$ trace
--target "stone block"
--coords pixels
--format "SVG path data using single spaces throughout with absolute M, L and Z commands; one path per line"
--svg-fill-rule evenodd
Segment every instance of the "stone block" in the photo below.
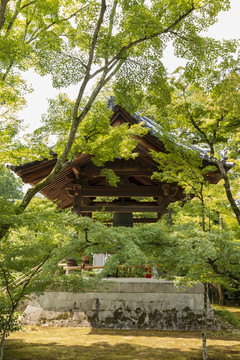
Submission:
M 26 316 L 23 321 L 30 324 L 47 324 L 57 326 L 87 326 L 113 328 L 141 328 L 169 330 L 199 330 L 201 327 L 201 320 L 203 304 L 203 285 L 199 284 L 191 288 L 175 288 L 173 282 L 153 279 L 118 279 L 114 284 L 108 279 L 104 285 L 103 290 L 89 291 L 85 293 L 57 292 L 48 292 L 29 303 L 25 311 Z M 209 319 L 209 323 L 211 327 L 217 329 L 217 323 L 214 316 L 214 312 L 210 312 Z

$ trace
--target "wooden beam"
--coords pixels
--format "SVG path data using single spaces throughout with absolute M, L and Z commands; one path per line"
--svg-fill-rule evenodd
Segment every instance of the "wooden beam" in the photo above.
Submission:
M 158 221 L 160 219 L 158 218 L 133 218 L 133 223 L 154 223 Z M 109 224 L 113 222 L 112 218 L 111 220 L 106 220 L 105 223 Z
M 80 172 L 77 166 L 76 165 L 72 167 L 72 169 L 76 177 L 76 179 L 79 179 L 80 175 Z
M 90 202 L 89 203 L 88 198 L 84 198 L 84 200 L 83 204 L 85 205 L 89 205 L 94 206 L 92 205 L 101 206 L 115 206 L 119 207 L 124 206 L 137 206 L 135 207 L 142 206 L 158 206 L 162 204 L 155 201 L 140 201 L 128 199 L 123 200 L 125 201 L 119 200 L 115 200 L 111 202 L 99 201 Z
M 142 203 L 137 203 L 134 205 L 124 205 L 107 203 L 93 203 L 92 205 L 88 205 L 76 203 L 74 207 L 73 211 L 78 213 L 85 212 L 103 211 L 106 212 L 120 212 L 124 213 L 143 212 L 154 212 L 163 213 L 167 211 L 164 205 L 158 205 L 155 203 L 149 204 L 148 202 L 145 206 L 144 202 L 140 202 Z
M 136 186 L 120 186 L 116 187 L 94 186 L 90 186 L 78 189 L 79 196 L 86 197 L 100 197 L 98 196 L 105 197 L 160 197 L 163 193 L 161 186 L 140 186 L 134 185 Z M 66 188 L 70 196 L 74 194 L 73 188 Z M 77 184 L 73 187 L 78 188 Z
M 158 218 L 133 218 L 133 223 L 154 223 L 158 221 L 160 219 Z

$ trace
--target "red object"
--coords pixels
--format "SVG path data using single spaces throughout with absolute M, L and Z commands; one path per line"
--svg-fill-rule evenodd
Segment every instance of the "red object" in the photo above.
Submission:
M 151 272 L 151 267 L 146 267 L 145 269 L 146 273 L 145 278 L 151 278 L 152 277 Z

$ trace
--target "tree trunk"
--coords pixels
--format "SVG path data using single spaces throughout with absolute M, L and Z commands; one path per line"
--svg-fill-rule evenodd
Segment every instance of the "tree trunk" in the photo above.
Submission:
M 169 225 L 172 226 L 173 226 L 172 212 L 170 209 L 168 212 L 168 217 Z
M 4 345 L 5 337 L 5 333 L 3 333 L 1 338 L 0 349 L 0 360 L 3 360 L 3 353 Z
M 232 195 L 229 179 L 227 175 L 223 177 L 224 181 L 224 186 L 226 194 L 232 209 L 236 217 L 239 224 L 240 226 L 240 211 Z
M 208 300 L 208 284 L 206 283 L 204 283 L 204 304 L 202 320 L 202 342 L 203 356 L 203 360 L 207 360 L 208 359 L 207 346 L 206 339 L 207 341 L 207 318 Z
M 221 285 L 217 285 L 218 294 L 219 298 L 219 305 L 223 305 L 224 303 L 224 296 L 223 289 Z
M 205 233 L 206 229 L 206 223 L 205 210 L 205 206 L 203 194 L 203 184 L 201 184 L 200 197 L 202 207 L 201 209 L 202 225 L 202 229 Z
M 1 0 L 0 9 L 0 29 L 2 28 L 5 22 L 5 15 L 7 4 L 10 1 L 8 0 Z
M 217 160 L 216 163 L 217 164 L 220 171 L 223 179 L 224 181 L 224 186 L 227 197 L 233 211 L 236 217 L 239 224 L 240 226 L 240 210 L 237 205 L 233 197 L 231 190 L 230 182 L 228 176 L 222 163 L 220 160 Z
M 1 338 L 0 349 L 0 360 L 3 360 L 3 356 L 4 344 L 7 332 L 9 327 L 12 320 L 13 314 L 15 310 L 16 306 L 15 304 L 12 308 L 11 312 L 10 312 L 8 320 L 3 330 Z
M 202 229 L 205 233 L 206 230 L 205 221 L 205 214 L 204 203 L 201 211 L 202 212 L 201 216 L 202 214 Z

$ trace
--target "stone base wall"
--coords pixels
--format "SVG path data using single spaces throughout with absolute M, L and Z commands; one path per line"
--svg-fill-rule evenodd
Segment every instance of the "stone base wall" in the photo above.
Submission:
M 136 328 L 170 330 L 201 330 L 203 302 L 203 287 L 201 283 L 190 288 L 183 288 L 179 289 L 174 286 L 173 282 L 161 280 L 149 279 L 121 278 L 123 279 L 107 279 L 99 291 L 90 291 L 85 293 L 55 292 L 47 292 L 43 295 L 31 301 L 26 308 L 22 322 L 26 324 L 30 324 L 56 326 L 74 326 L 83 327 L 90 326 L 94 327 L 126 329 Z M 208 328 L 214 330 L 220 329 L 209 303 L 208 320 Z

